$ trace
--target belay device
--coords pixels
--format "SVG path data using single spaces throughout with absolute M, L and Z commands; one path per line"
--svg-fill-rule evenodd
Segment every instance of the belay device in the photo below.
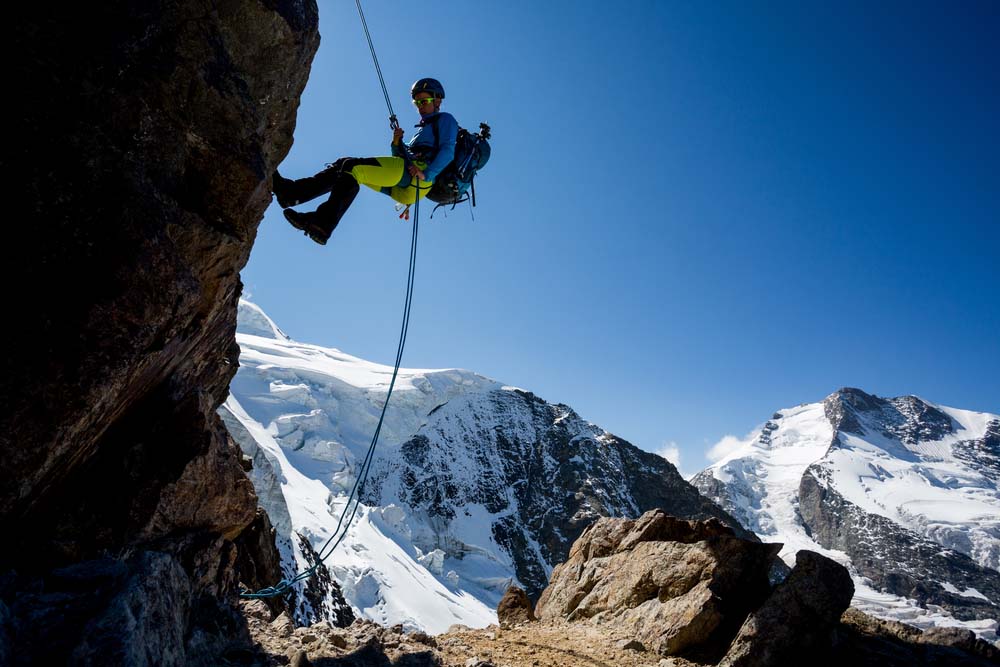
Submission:
M 480 123 L 480 133 L 472 134 L 467 129 L 460 128 L 456 139 L 455 158 L 437 177 L 426 197 L 440 206 L 449 204 L 454 206 L 471 198 L 472 205 L 475 206 L 474 176 L 489 160 L 491 149 L 488 142 L 491 130 L 488 124 Z

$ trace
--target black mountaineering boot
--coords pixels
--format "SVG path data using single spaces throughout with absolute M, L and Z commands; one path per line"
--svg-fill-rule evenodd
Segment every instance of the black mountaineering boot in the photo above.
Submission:
M 294 188 L 294 181 L 283 177 L 275 170 L 272 181 L 272 190 L 279 205 L 283 208 L 288 208 L 301 203 L 292 197 L 292 192 Z
M 339 174 L 330 192 L 330 197 L 328 201 L 320 205 L 315 212 L 309 213 L 298 212 L 291 209 L 285 209 L 283 213 L 285 217 L 294 227 L 303 231 L 314 241 L 324 246 L 358 193 L 360 188 L 356 180 L 349 174 Z
M 332 231 L 320 222 L 318 213 L 312 212 L 298 212 L 289 208 L 283 211 L 284 216 L 292 226 L 302 231 L 314 241 L 321 245 L 325 245 Z

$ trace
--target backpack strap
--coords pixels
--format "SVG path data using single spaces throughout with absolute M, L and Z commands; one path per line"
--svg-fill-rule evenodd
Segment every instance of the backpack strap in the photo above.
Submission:
M 431 122 L 434 138 L 434 144 L 435 156 L 439 148 L 439 137 L 438 124 L 437 122 L 440 116 L 439 114 L 434 116 Z
M 438 114 L 427 120 L 421 120 L 420 126 L 426 127 L 428 125 L 431 125 L 434 137 L 434 141 L 432 157 L 428 162 L 433 161 L 439 150 L 439 134 L 437 122 L 440 116 L 439 114 Z
M 435 155 L 439 148 L 439 134 L 437 121 L 440 119 L 440 112 L 426 121 L 421 120 L 421 125 L 425 126 L 429 124 L 432 128 L 434 139 L 434 147 Z

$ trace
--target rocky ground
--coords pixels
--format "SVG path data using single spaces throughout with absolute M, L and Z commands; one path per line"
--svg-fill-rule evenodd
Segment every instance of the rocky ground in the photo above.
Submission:
M 596 667 L 686 667 L 700 664 L 676 657 L 665 658 L 647 651 L 631 639 L 607 627 L 589 623 L 573 623 L 560 620 L 526 622 L 503 628 L 496 625 L 483 629 L 472 629 L 454 625 L 447 633 L 432 637 L 422 633 L 405 633 L 400 626 L 388 628 L 366 621 L 358 621 L 347 628 L 340 629 L 321 623 L 305 628 L 294 628 L 287 614 L 270 621 L 269 612 L 259 601 L 244 604 L 253 637 L 260 647 L 260 652 L 236 664 L 340 667 L 378 665 L 462 667 L 561 667 L 572 665 Z
M 480 630 L 456 626 L 444 634 L 432 637 L 422 633 L 405 633 L 401 627 L 387 628 L 364 620 L 341 629 L 323 623 L 295 629 L 286 614 L 272 620 L 264 604 L 256 601 L 243 606 L 258 650 L 229 656 L 231 665 L 270 667 L 279 665 L 329 667 L 395 666 L 408 667 L 707 667 L 716 663 L 691 661 L 678 656 L 664 657 L 647 650 L 611 628 L 588 622 L 577 623 L 558 620 L 526 622 L 503 628 L 495 625 Z M 899 623 L 874 619 L 852 608 L 841 617 L 841 646 L 828 660 L 817 655 L 817 665 L 832 663 L 859 665 L 983 665 L 1000 664 L 997 652 L 984 655 L 940 643 L 950 640 Z

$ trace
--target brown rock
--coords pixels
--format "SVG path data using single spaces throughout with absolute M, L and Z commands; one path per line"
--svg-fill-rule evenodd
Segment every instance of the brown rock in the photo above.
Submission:
M 409 637 L 412 641 L 435 648 L 438 646 L 437 641 L 432 637 L 426 633 L 421 631 L 417 631 L 410 634 Z
M 719 663 L 720 667 L 763 667 L 796 664 L 829 652 L 832 647 L 834 630 L 853 596 L 854 586 L 846 569 L 832 560 L 814 552 L 802 550 L 798 552 L 795 566 L 785 581 L 779 585 L 765 603 L 747 619 L 723 660 Z
M 510 586 L 505 593 L 497 608 L 498 619 L 501 627 L 508 627 L 515 624 L 528 622 L 536 620 L 531 603 L 525 591 L 517 586 Z
M 274 632 L 279 636 L 289 637 L 294 633 L 295 629 L 294 622 L 291 617 L 286 611 L 272 621 L 270 625 Z
M 267 604 L 261 599 L 251 599 L 249 600 L 242 600 L 240 605 L 243 613 L 247 618 L 254 618 L 268 623 L 272 621 L 274 616 Z
M 591 619 L 617 625 L 644 646 L 663 655 L 672 655 L 698 645 L 721 654 L 737 626 L 768 593 L 767 571 L 781 545 L 766 545 L 733 537 L 730 530 L 717 521 L 683 521 L 655 509 L 635 520 L 601 519 L 587 529 L 571 550 L 570 560 L 556 567 L 535 609 L 539 618 Z
M 0 562 L 12 623 L 24 629 L 12 637 L 11 652 L 26 664 L 66 664 L 85 652 L 91 664 L 122 664 L 131 655 L 157 655 L 164 664 L 209 664 L 247 632 L 235 609 L 235 549 L 232 542 L 254 517 L 256 502 L 239 453 L 215 414 L 239 362 L 234 337 L 240 278 L 269 198 L 269 175 L 290 148 L 296 110 L 319 39 L 315 1 L 138 3 L 111 0 L 103 3 L 23 4 L 10 17 L 13 82 L 7 155 L 17 166 L 5 184 L 24 205 L 0 263 L 5 283 L 31 286 L 10 296 L 19 326 L 7 328 L 7 354 L 0 367 L 0 530 L 7 541 Z M 88 621 L 103 623 L 97 643 Z M 43 582 L 48 597 L 29 599 Z M 52 574 L 72 570 L 75 581 Z
M 953 648 L 994 661 L 1000 665 L 1000 649 L 986 641 L 978 638 L 971 630 L 955 627 L 935 627 L 924 631 L 918 639 L 919 643 Z
M 645 652 L 646 650 L 644 646 L 639 642 L 633 639 L 634 640 L 620 640 L 618 643 L 618 648 L 625 650 L 633 651 L 638 652 Z
M 905 642 L 917 642 L 922 634 L 918 628 L 896 621 L 873 617 L 853 607 L 849 607 L 841 616 L 841 625 L 849 627 L 861 635 L 887 637 Z
M 838 667 L 849 665 L 854 667 L 869 666 L 878 667 L 924 665 L 930 667 L 958 665 L 965 667 L 989 667 L 1000 663 L 1000 652 L 996 647 L 961 630 L 955 632 L 950 628 L 934 628 L 922 633 L 918 628 L 894 621 L 871 617 L 856 609 L 850 608 L 843 614 L 837 631 L 836 642 L 827 662 Z

